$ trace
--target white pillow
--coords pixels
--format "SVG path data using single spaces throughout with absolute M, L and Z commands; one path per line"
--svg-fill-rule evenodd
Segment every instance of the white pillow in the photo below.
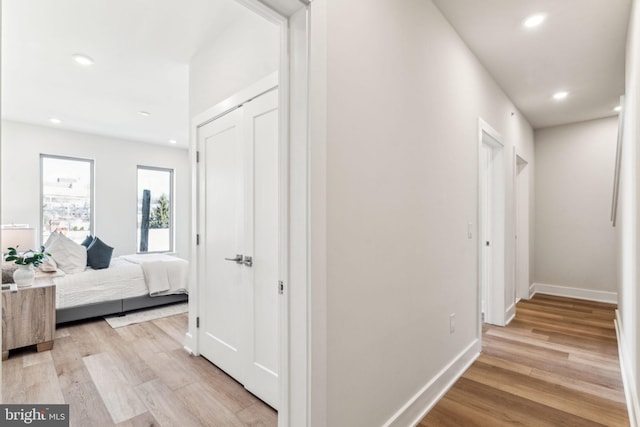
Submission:
M 60 233 L 56 232 L 52 232 L 47 240 L 44 244 L 45 249 L 49 248 L 59 237 L 60 235 Z
M 61 234 L 57 233 L 58 236 L 45 250 L 50 253 L 58 268 L 69 274 L 79 273 L 84 271 L 87 264 L 87 252 L 85 247 L 75 242 Z

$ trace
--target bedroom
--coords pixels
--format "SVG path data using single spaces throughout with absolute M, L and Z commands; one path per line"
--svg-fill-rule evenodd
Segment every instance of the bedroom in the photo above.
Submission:
M 189 119 L 278 69 L 279 29 L 241 6 L 229 1 L 198 1 L 186 11 L 176 1 L 146 2 L 130 9 L 113 7 L 113 2 L 85 2 L 4 1 L 3 8 L 2 224 L 27 224 L 36 229 L 38 243 L 46 241 L 41 219 L 41 155 L 53 159 L 59 157 L 93 161 L 92 233 L 114 249 L 113 257 L 138 253 L 139 230 L 136 205 L 140 203 L 137 185 L 141 167 L 172 170 L 173 244 L 167 252 L 189 261 L 191 248 L 191 160 L 189 150 Z M 85 68 L 72 60 L 78 52 L 90 56 L 96 63 Z M 237 53 L 246 45 L 255 45 L 244 58 Z M 217 56 L 216 52 L 234 55 L 231 60 Z M 244 67 L 241 73 L 235 72 L 239 64 L 259 64 Z M 255 401 L 249 400 L 249 413 L 255 413 Z M 101 350 L 99 346 L 87 352 L 86 358 Z M 164 323 L 176 338 L 175 326 Z M 180 349 L 187 325 L 185 316 Z M 249 57 L 255 50 L 261 55 L 256 59 Z M 153 19 L 148 13 L 154 7 Z M 12 44 L 12 37 L 21 43 Z

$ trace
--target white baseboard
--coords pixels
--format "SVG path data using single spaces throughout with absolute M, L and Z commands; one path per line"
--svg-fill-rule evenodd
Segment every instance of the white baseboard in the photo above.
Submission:
M 505 326 L 509 324 L 515 317 L 516 313 L 516 304 L 514 303 L 508 308 L 507 309 L 505 315 Z
M 184 344 L 183 348 L 186 351 L 190 354 L 196 356 L 200 355 L 192 349 L 196 348 L 195 347 L 193 337 L 188 331 L 185 335 Z
M 638 397 L 639 391 L 632 372 L 631 366 L 629 363 L 629 355 L 624 337 L 623 329 L 619 311 L 616 310 L 615 326 L 618 343 L 618 348 L 621 370 L 629 416 L 630 426 L 633 427 L 637 427 L 640 420 L 640 402 Z
M 529 299 L 530 299 L 535 295 L 536 291 L 536 283 L 534 283 L 530 285 L 529 290 Z
M 443 396 L 477 358 L 480 353 L 480 341 L 476 339 L 433 378 L 417 393 L 398 410 L 382 427 L 399 427 L 414 426 L 418 424 L 424 417 Z
M 618 296 L 616 292 L 612 292 L 592 290 L 583 289 L 540 283 L 534 283 L 532 296 L 537 293 L 587 300 L 614 304 L 618 304 Z

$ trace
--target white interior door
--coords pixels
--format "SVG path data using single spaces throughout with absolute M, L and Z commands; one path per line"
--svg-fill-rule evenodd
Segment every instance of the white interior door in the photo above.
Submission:
M 530 224 L 529 219 L 529 168 L 527 168 L 528 162 L 519 156 L 516 156 L 516 180 L 515 184 L 516 192 L 516 255 L 515 259 L 516 263 L 516 294 L 517 298 L 530 299 L 529 260 L 529 228 Z
M 276 409 L 278 405 L 278 368 L 279 340 L 278 325 L 279 299 L 278 294 L 279 234 L 278 99 L 278 91 L 271 91 L 244 105 L 243 120 L 244 139 L 247 152 L 245 159 L 245 200 L 246 212 L 245 216 L 244 251 L 253 258 L 252 268 L 245 270 L 249 276 L 249 290 L 247 303 L 249 324 L 245 336 L 244 352 L 246 373 L 244 386 Z
M 244 379 L 240 351 L 243 339 L 242 332 L 245 320 L 242 313 L 246 297 L 243 287 L 243 272 L 242 265 L 226 259 L 241 253 L 243 225 L 243 186 L 242 111 L 238 109 L 200 128 L 199 139 L 199 150 L 201 158 L 200 203 L 200 259 L 203 266 L 204 285 L 201 293 L 203 311 L 200 316 L 201 353 L 240 382 Z
M 506 287 L 505 240 L 506 231 L 505 222 L 506 215 L 505 194 L 505 177 L 504 148 L 501 142 L 501 137 L 487 125 L 481 132 L 479 159 L 479 211 L 480 237 L 479 258 L 480 266 L 479 273 L 480 291 L 481 295 L 479 305 L 484 315 L 484 321 L 491 324 L 504 326 L 506 322 L 506 307 L 507 297 L 505 291 Z
M 279 212 L 278 93 L 274 90 L 249 102 L 199 129 L 198 141 L 201 161 L 199 168 L 199 229 L 201 237 L 199 255 L 203 268 L 200 273 L 202 294 L 199 329 L 201 354 L 239 381 L 250 391 L 277 409 L 279 392 L 278 372 L 279 350 L 278 320 L 279 316 L 278 279 L 279 253 Z

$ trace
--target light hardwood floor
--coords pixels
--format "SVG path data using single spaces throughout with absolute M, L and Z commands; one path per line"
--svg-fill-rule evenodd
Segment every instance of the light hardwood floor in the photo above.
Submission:
M 38 353 L 33 349 L 14 351 L 3 364 L 2 395 L 4 403 L 70 403 L 70 425 L 79 427 L 138 426 L 164 427 L 169 426 L 277 426 L 277 413 L 247 391 L 238 383 L 203 358 L 189 356 L 182 348 L 182 341 L 187 328 L 187 314 L 182 314 L 113 330 L 103 319 L 58 328 L 53 350 Z
M 542 295 L 536 295 L 531 300 L 518 302 L 516 318 L 505 328 L 485 326 L 482 354 L 421 422 L 418 426 L 504 426 L 511 425 L 534 426 L 629 426 L 619 363 L 614 325 L 615 305 Z

